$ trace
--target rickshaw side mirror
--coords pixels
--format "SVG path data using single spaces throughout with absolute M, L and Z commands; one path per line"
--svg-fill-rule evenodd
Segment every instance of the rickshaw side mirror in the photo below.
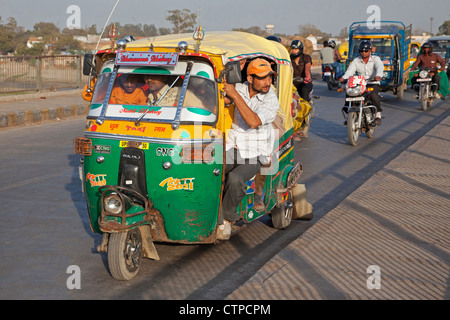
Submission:
M 230 84 L 241 83 L 242 81 L 242 76 L 239 61 L 231 61 L 233 62 L 228 62 L 225 66 L 225 76 L 226 82 Z
M 83 75 L 90 75 L 92 71 L 93 76 L 94 75 L 96 75 L 96 72 L 94 64 L 94 55 L 92 54 L 85 54 L 84 58 L 83 69 Z

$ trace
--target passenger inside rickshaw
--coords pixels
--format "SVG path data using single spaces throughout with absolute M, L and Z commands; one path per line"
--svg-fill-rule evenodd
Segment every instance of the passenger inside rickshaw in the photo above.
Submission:
M 142 105 L 177 106 L 182 93 L 183 75 L 149 74 L 131 74 L 123 73 L 118 75 L 115 81 L 109 102 L 111 104 L 134 105 Z M 214 81 L 200 76 L 191 76 L 189 82 L 184 99 L 183 107 L 190 107 L 203 108 L 217 115 L 217 108 L 218 104 Z M 111 73 L 104 73 L 99 76 L 91 103 L 103 103 L 111 76 Z
M 122 74 L 117 77 L 115 84 L 112 90 L 110 99 L 109 103 L 114 104 L 139 105 L 145 105 L 147 102 L 147 98 L 142 89 L 142 79 L 139 75 L 129 74 Z

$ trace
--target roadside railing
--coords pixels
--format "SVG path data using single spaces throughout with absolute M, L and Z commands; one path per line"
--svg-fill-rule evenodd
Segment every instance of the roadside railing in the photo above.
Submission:
M 87 82 L 87 77 L 82 75 L 83 56 L 79 55 L 56 55 L 54 56 L 0 56 L 0 93 L 6 93 L 24 91 L 41 91 L 50 90 L 54 91 L 59 89 L 80 88 Z

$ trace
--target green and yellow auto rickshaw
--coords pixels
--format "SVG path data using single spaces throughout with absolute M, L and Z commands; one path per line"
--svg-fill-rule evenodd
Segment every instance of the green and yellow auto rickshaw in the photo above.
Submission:
M 248 182 L 247 194 L 237 209 L 246 224 L 270 213 L 274 228 L 286 228 L 293 219 L 312 219 L 312 207 L 306 200 L 305 186 L 297 183 L 302 172 L 301 163 L 294 163 L 294 153 L 292 107 L 292 70 L 289 54 L 283 45 L 255 35 L 238 32 L 211 32 L 206 35 L 199 29 L 193 34 L 170 35 L 129 42 L 120 39 L 114 47 L 100 50 L 94 55 L 86 55 L 84 72 L 91 75 L 92 80 L 84 94 L 91 103 L 83 137 L 74 138 L 74 151 L 81 155 L 80 176 L 87 202 L 90 224 L 93 231 L 104 235 L 97 251 L 107 252 L 109 269 L 113 277 L 120 280 L 130 279 L 137 273 L 142 257 L 159 259 L 154 242 L 180 243 L 185 244 L 215 244 L 218 225 L 223 221 L 220 211 L 224 180 L 224 148 L 228 130 L 232 124 L 234 107 L 225 105 L 223 91 L 225 77 L 230 84 L 243 80 L 240 63 L 263 57 L 270 61 L 275 72 L 272 89 L 276 91 L 281 105 L 274 126 L 278 134 L 269 165 Z M 144 102 L 138 99 L 126 104 L 117 92 L 119 86 L 131 78 L 140 94 L 148 89 L 144 79 L 155 76 L 165 82 L 167 89 L 159 98 L 151 96 Z M 253 207 L 255 192 L 262 196 L 266 209 L 258 213 Z

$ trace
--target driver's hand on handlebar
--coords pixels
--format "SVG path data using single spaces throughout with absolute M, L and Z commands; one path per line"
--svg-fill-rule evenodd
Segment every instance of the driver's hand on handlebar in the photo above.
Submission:
M 344 78 L 342 77 L 337 80 L 342 83 L 343 81 L 344 83 Z

